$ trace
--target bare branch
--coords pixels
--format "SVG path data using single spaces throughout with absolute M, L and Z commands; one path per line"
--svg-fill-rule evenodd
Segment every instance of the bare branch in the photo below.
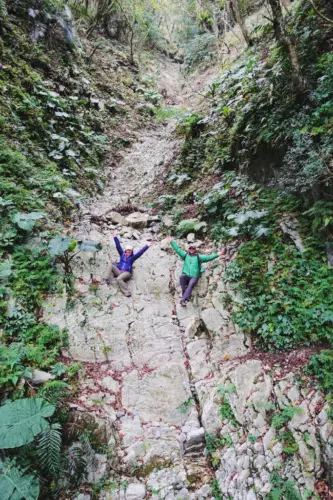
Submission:
M 329 18 L 319 11 L 315 4 L 313 0 L 310 0 L 310 2 L 314 9 L 317 15 L 323 19 L 331 24 L 333 24 L 333 20 Z

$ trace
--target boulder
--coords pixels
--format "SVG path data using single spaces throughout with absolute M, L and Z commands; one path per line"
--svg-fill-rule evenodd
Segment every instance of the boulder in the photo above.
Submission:
M 148 224 L 148 218 L 147 214 L 142 213 L 138 212 L 134 212 L 128 216 L 125 219 L 127 223 L 128 224 L 134 228 L 138 229 L 142 228 L 146 228 Z
M 187 242 L 190 243 L 194 243 L 195 239 L 195 234 L 193 233 L 189 233 L 187 236 Z
M 220 313 L 214 308 L 210 308 L 203 310 L 201 315 L 202 319 L 206 326 L 209 331 L 213 332 L 219 332 L 224 323 L 225 323 Z
M 51 380 L 54 380 L 55 377 L 49 373 L 41 370 L 35 369 L 33 369 L 32 372 L 31 377 L 25 377 L 35 385 L 40 385 Z
M 170 252 L 171 254 L 173 251 L 173 250 L 168 239 L 169 238 L 164 238 L 166 239 L 161 240 L 160 245 L 161 250 Z
M 204 333 L 206 333 L 206 329 L 204 324 L 202 320 L 199 316 L 194 316 L 189 322 L 186 327 L 185 333 L 185 337 L 189 340 L 193 339 L 195 336 L 199 336 Z
M 161 220 L 160 216 L 156 215 L 150 215 L 148 218 L 148 222 L 151 223 L 161 222 Z
M 153 116 L 155 111 L 155 107 L 153 104 L 149 103 L 140 103 L 135 106 L 135 108 L 136 110 L 142 113 L 148 113 L 152 116 Z
M 145 498 L 146 494 L 146 487 L 142 484 L 136 483 L 132 483 L 128 485 L 126 492 L 126 500 L 142 500 Z
M 205 432 L 203 428 L 193 428 L 187 435 L 187 440 L 185 446 L 186 452 L 197 451 L 202 448 L 203 448 L 204 444 Z
M 106 218 L 114 224 L 126 225 L 126 222 L 124 217 L 119 213 L 115 211 L 111 211 L 106 214 Z
M 294 243 L 297 249 L 302 253 L 304 252 L 305 248 L 302 238 L 298 231 L 299 222 L 295 219 L 286 219 L 280 223 L 280 226 L 283 232 L 289 236 Z
M 164 216 L 162 220 L 164 227 L 168 228 L 172 228 L 174 226 L 174 222 L 173 218 L 167 215 L 165 216 Z

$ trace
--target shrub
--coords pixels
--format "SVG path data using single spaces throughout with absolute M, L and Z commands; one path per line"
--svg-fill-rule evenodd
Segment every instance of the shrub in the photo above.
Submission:
M 331 342 L 331 333 L 333 318 L 331 312 L 333 305 L 333 299 L 330 293 L 333 285 L 333 277 L 327 265 L 320 260 L 320 256 L 314 251 L 301 255 L 293 245 L 285 244 L 280 235 L 276 235 L 267 240 L 257 240 L 246 243 L 241 248 L 237 258 L 238 270 L 241 274 L 239 281 L 235 282 L 234 287 L 244 296 L 241 303 L 234 304 L 232 314 L 235 321 L 245 332 L 252 334 L 255 344 L 267 350 L 278 350 L 289 349 L 302 345 L 308 345 L 317 341 L 326 341 Z M 274 259 L 269 262 L 273 251 Z
M 324 390 L 329 396 L 331 399 L 333 396 L 333 350 L 323 350 L 320 354 L 316 354 L 312 356 L 305 369 L 306 372 L 314 376 L 318 381 L 320 388 Z
M 196 35 L 192 38 L 187 46 L 184 61 L 185 72 L 189 73 L 195 70 L 198 66 L 210 63 L 216 58 L 217 54 L 217 41 L 215 36 L 211 33 L 205 33 Z
M 207 224 L 196 219 L 185 219 L 180 222 L 176 227 L 176 232 L 179 237 L 181 237 L 191 232 L 199 232 L 205 230 Z

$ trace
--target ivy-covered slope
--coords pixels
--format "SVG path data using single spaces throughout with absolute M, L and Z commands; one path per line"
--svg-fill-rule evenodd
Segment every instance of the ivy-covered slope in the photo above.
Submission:
M 298 39 L 298 53 L 305 86 L 301 93 L 293 88 L 289 58 L 283 47 L 273 42 L 270 25 L 260 27 L 255 45 L 226 67 L 206 93 L 207 113 L 189 115 L 179 121 L 177 132 L 185 138 L 181 155 L 170 171 L 167 181 L 168 190 L 153 202 L 162 211 L 172 211 L 179 236 L 195 231 L 232 246 L 237 246 L 238 252 L 228 266 L 226 278 L 230 281 L 234 294 L 224 296 L 235 321 L 241 329 L 251 335 L 256 349 L 278 351 L 317 346 L 322 352 L 314 356 L 307 369 L 316 375 L 327 390 L 332 392 L 332 329 L 333 325 L 332 268 L 333 211 L 331 165 L 333 160 L 332 116 L 333 83 L 331 41 L 333 25 L 324 22 L 305 0 L 293 8 L 288 18 L 289 35 Z

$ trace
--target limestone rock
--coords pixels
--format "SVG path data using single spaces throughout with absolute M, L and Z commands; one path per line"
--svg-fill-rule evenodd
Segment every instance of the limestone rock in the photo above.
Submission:
M 197 451 L 202 448 L 203 448 L 204 444 L 205 432 L 203 428 L 199 428 L 201 429 L 194 429 L 190 431 L 187 435 L 187 439 L 185 447 L 186 451 L 186 452 Z
M 127 216 L 125 220 L 128 224 L 134 228 L 138 229 L 147 227 L 148 223 L 148 215 L 144 213 L 137 212 L 133 212 L 133 213 Z
M 280 223 L 280 228 L 281 226 L 282 231 L 290 237 L 294 243 L 297 249 L 302 253 L 304 252 L 305 248 L 302 238 L 299 233 L 297 229 L 299 225 L 297 220 L 295 219 L 286 219 Z
M 174 252 L 173 251 L 173 250 L 168 239 L 169 238 L 166 238 L 162 240 L 161 239 L 160 246 L 163 251 L 168 251 L 170 253 Z
M 119 213 L 115 211 L 111 211 L 106 214 L 107 221 L 108 220 L 110 220 L 113 224 L 126 225 L 126 221 L 124 217 Z
M 99 481 L 100 480 L 105 477 L 109 469 L 107 461 L 107 455 L 97 454 L 96 453 L 95 458 L 93 465 L 89 468 L 88 469 L 88 482 L 94 483 Z
M 167 215 L 165 216 L 164 216 L 162 220 L 163 224 L 166 228 L 172 228 L 174 226 L 174 222 L 173 218 Z
M 40 385 L 51 380 L 55 380 L 55 377 L 49 373 L 41 370 L 35 369 L 33 369 L 31 373 L 31 377 L 25 377 L 29 380 L 35 385 Z
M 124 378 L 123 385 L 122 400 L 124 408 L 128 408 L 135 407 L 143 419 L 148 421 L 155 420 L 164 419 L 164 421 L 178 425 L 183 421 L 185 416 L 177 408 L 191 397 L 190 390 L 186 388 L 188 377 L 186 370 L 182 365 L 167 363 L 152 373 L 147 374 L 144 378 L 140 378 L 137 371 L 133 371 Z
M 189 322 L 186 327 L 185 332 L 185 337 L 189 340 L 193 339 L 195 336 L 199 335 L 200 332 L 204 326 L 202 319 L 198 316 L 194 316 Z
M 209 308 L 202 311 L 201 316 L 208 330 L 212 332 L 219 332 L 224 323 L 224 321 L 220 313 L 214 308 Z
M 69 335 L 69 354 L 75 359 L 93 363 L 96 377 L 86 380 L 78 400 L 82 406 L 72 405 L 64 429 L 88 428 L 95 438 L 114 452 L 112 457 L 96 456 L 100 467 L 90 471 L 92 481 L 104 477 L 113 480 L 108 474 L 108 463 L 124 473 L 116 480 L 119 486 L 110 493 L 101 491 L 100 500 L 142 500 L 146 497 L 145 485 L 135 481 L 134 475 L 127 476 L 131 468 L 140 464 L 139 475 L 152 493 L 152 500 L 199 500 L 212 499 L 210 470 L 203 452 L 205 432 L 217 437 L 230 437 L 216 452 L 217 465 L 216 476 L 223 497 L 238 500 L 253 500 L 265 497 L 271 488 L 270 474 L 278 469 L 283 480 L 297 483 L 302 499 L 306 488 L 312 489 L 324 470 L 333 470 L 332 425 L 325 408 L 317 414 L 322 397 L 317 390 L 308 391 L 298 388 L 293 373 L 285 376 L 256 359 L 238 358 L 247 352 L 242 332 L 237 330 L 223 304 L 224 293 L 235 295 L 223 278 L 224 265 L 217 261 L 207 267 L 194 292 L 193 299 L 186 308 L 180 308 L 177 284 L 183 263 L 173 252 L 167 239 L 160 242 L 158 217 L 148 215 L 140 205 L 152 195 L 151 186 L 164 183 L 171 160 L 178 155 L 180 143 L 173 138 L 171 124 L 161 131 L 152 129 L 128 151 L 120 153 L 121 165 L 109 175 L 110 183 L 91 205 L 83 208 L 72 230 L 73 238 L 100 242 L 103 248 L 95 257 L 81 253 L 73 262 L 73 270 L 77 278 L 77 299 L 71 308 L 66 308 L 66 295 L 50 297 L 44 309 L 44 320 L 67 330 Z M 139 249 L 148 238 L 157 240 L 153 250 L 144 254 L 136 263 L 130 285 L 132 297 L 123 297 L 113 279 L 108 286 L 91 286 L 91 276 L 98 282 L 104 277 L 108 264 L 118 258 L 111 232 L 117 227 L 123 235 L 121 239 L 124 245 L 134 238 Z M 292 403 L 302 407 L 302 411 L 286 424 L 299 446 L 299 453 L 285 461 L 278 430 L 270 426 L 271 415 L 267 413 L 268 403 L 276 400 L 277 411 Z M 219 386 L 233 388 L 226 396 L 238 425 L 227 417 L 221 418 L 221 395 L 217 390 Z M 114 207 L 130 203 L 138 208 L 126 218 L 114 211 Z M 163 216 L 164 228 L 172 228 L 175 224 L 171 216 Z M 200 424 L 196 405 L 190 404 L 195 392 L 199 400 Z M 120 486 L 125 481 L 130 482 L 127 489 Z M 287 230 L 291 238 L 298 235 Z M 190 233 L 188 241 L 195 240 Z M 177 293 L 172 292 L 175 282 Z
M 110 376 L 107 376 L 102 379 L 101 384 L 102 386 L 111 391 L 116 392 L 119 390 L 119 383 Z
M 146 488 L 143 484 L 137 483 L 133 483 L 129 484 L 126 490 L 126 500 L 142 500 L 145 498 L 146 492 Z
M 151 103 L 140 103 L 135 106 L 135 108 L 141 113 L 147 113 L 151 115 L 152 117 L 154 114 L 155 108 L 153 104 Z

